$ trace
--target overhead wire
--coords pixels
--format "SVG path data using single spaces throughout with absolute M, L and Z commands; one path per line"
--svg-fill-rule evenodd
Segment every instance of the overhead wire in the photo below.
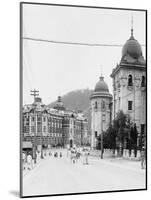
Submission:
M 94 43 L 78 42 L 65 41 L 55 40 L 51 40 L 39 38 L 27 37 L 26 38 L 25 36 L 21 38 L 24 40 L 28 40 L 38 42 L 44 42 L 57 44 L 68 45 L 72 45 L 87 46 L 93 46 L 91 47 L 96 46 L 112 47 L 121 47 L 124 45 L 120 44 L 114 44 L 98 43 Z M 145 46 L 145 44 L 140 45 L 143 46 Z

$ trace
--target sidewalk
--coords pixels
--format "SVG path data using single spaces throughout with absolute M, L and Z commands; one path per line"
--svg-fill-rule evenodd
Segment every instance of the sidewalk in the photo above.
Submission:
M 106 157 L 108 158 L 104 157 L 103 159 L 96 157 L 90 157 L 90 160 L 92 160 L 96 162 L 101 162 L 106 163 L 115 167 L 126 169 L 131 170 L 136 172 L 145 173 L 146 170 L 144 168 L 142 171 L 141 166 L 141 165 L 140 161 L 128 160 L 124 159 L 120 157 L 121 158 L 117 157 L 113 158 Z
M 37 161 L 35 165 L 33 158 L 32 161 L 32 163 L 30 167 L 32 169 L 28 170 L 30 169 L 27 169 L 28 167 L 27 162 L 25 166 L 26 168 L 26 169 L 25 169 L 21 172 L 23 172 L 23 178 L 25 176 L 34 170 L 34 168 L 35 168 L 41 163 L 45 161 L 43 160 L 46 160 L 49 156 L 47 153 L 46 157 L 45 155 L 43 159 L 40 158 L 40 153 L 37 157 Z
M 122 157 L 117 156 L 117 151 L 114 155 L 113 152 L 109 150 L 105 150 L 103 154 L 103 157 L 106 158 L 121 158 L 126 160 L 135 161 L 140 161 L 140 155 L 139 151 L 136 158 L 134 155 L 133 153 L 133 155 L 129 157 L 128 153 L 127 156 L 124 152 Z M 90 153 L 91 156 L 97 157 L 101 157 L 101 150 L 92 150 Z

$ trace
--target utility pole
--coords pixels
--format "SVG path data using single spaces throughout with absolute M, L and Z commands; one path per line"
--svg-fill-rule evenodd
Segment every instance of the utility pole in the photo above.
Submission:
M 36 96 L 39 96 L 39 91 L 34 89 L 34 90 L 29 91 L 32 93 L 29 95 L 34 96 L 34 135 L 33 150 L 33 154 L 34 162 L 36 165 L 36 134 L 37 136 L 36 131 L 37 133 L 36 124 L 36 107 L 35 100 Z

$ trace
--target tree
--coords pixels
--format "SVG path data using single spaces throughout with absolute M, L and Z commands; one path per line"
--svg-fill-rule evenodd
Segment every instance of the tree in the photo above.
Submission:
M 118 151 L 120 154 L 121 155 L 123 155 L 123 149 L 125 148 L 125 144 L 129 137 L 129 132 L 131 125 L 130 119 L 129 115 L 125 114 L 124 113 L 121 109 L 117 114 L 117 115 L 114 121 L 113 120 L 113 125 L 117 135 L 117 145 L 116 143 Z M 120 149 L 120 152 L 119 151 Z
M 130 128 L 132 124 L 130 120 L 130 119 L 129 115 L 125 114 L 124 113 L 121 109 L 117 114 L 116 118 L 113 120 L 109 127 L 104 135 L 104 141 L 107 148 L 113 149 L 113 153 L 115 153 L 115 149 L 117 149 L 118 153 L 118 154 L 123 155 L 123 149 L 127 147 L 130 142 L 129 138 L 130 134 Z
M 131 125 L 130 138 L 131 144 L 131 148 L 135 149 L 134 150 L 135 158 L 137 155 L 137 140 L 138 134 L 137 130 L 136 123 L 132 126 Z
M 103 144 L 104 148 L 108 148 L 113 150 L 113 154 L 115 153 L 115 149 L 117 149 L 118 154 L 122 156 L 123 154 L 123 149 L 129 149 L 129 156 L 131 153 L 131 149 L 134 149 L 135 155 L 136 157 L 137 153 L 137 134 L 138 136 L 136 125 L 131 122 L 130 117 L 127 113 L 126 115 L 121 109 L 117 114 L 116 118 L 114 119 L 105 133 L 103 133 Z M 101 137 L 98 137 L 98 149 L 101 139 Z
M 116 144 L 116 133 L 115 129 L 111 123 L 109 127 L 107 130 L 104 134 L 103 139 L 104 139 L 103 142 L 105 148 L 113 149 L 113 154 L 115 154 Z

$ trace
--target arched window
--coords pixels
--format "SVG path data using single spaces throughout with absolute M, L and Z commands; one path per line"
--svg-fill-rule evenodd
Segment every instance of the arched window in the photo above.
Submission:
M 129 75 L 128 78 L 128 86 L 133 86 L 132 75 Z
M 102 100 L 102 110 L 106 109 L 105 108 L 105 102 L 106 101 Z
M 145 87 L 145 76 L 142 76 L 142 78 L 141 87 Z
M 97 104 L 97 100 L 95 103 L 95 109 L 97 109 L 98 105 Z

